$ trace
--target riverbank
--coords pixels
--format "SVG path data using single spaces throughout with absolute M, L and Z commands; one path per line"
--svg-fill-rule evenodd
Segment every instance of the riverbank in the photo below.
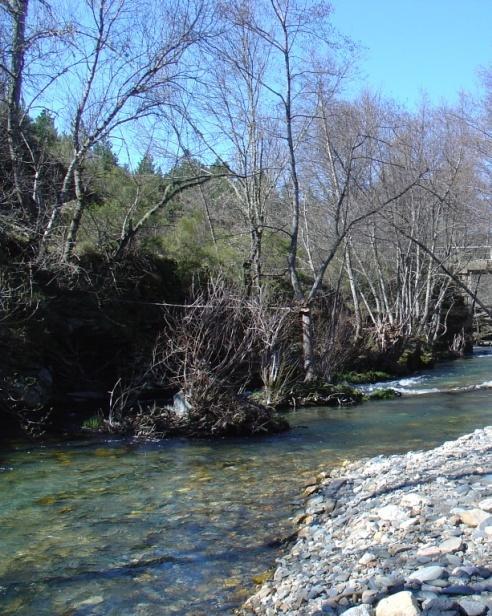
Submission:
M 343 466 L 319 477 L 320 483 L 306 488 L 307 501 L 304 515 L 299 518 L 300 527 L 295 544 L 279 560 L 272 580 L 266 583 L 245 603 L 243 614 L 285 615 L 346 614 L 350 616 L 400 616 L 469 614 L 468 616 L 492 613 L 492 426 L 447 443 L 433 450 L 386 457 L 381 456 Z

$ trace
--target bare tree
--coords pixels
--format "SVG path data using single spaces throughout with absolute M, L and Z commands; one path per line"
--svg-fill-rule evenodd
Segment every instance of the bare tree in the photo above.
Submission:
M 16 204 L 27 218 L 34 220 L 39 216 L 35 195 L 36 191 L 31 185 L 32 174 L 27 172 L 35 163 L 25 131 L 27 114 L 32 111 L 37 102 L 61 76 L 66 68 L 53 63 L 53 54 L 60 51 L 67 41 L 67 37 L 71 32 L 71 25 L 61 18 L 56 20 L 49 2 L 34 0 L 3 0 L 0 5 L 4 28 L 2 33 L 5 43 L 0 60 L 0 71 L 6 86 L 5 98 L 7 121 L 7 138 L 10 160 L 14 200 Z
M 166 110 L 178 105 L 177 93 L 186 88 L 193 74 L 196 59 L 188 56 L 198 43 L 209 35 L 213 22 L 209 3 L 205 0 L 193 4 L 185 2 L 159 4 L 135 2 L 131 0 L 86 0 L 83 4 L 73 51 L 78 57 L 76 68 L 68 73 L 73 95 L 71 125 L 72 152 L 62 184 L 44 233 L 43 242 L 45 246 L 57 224 L 62 207 L 73 200 L 74 206 L 63 248 L 63 259 L 69 259 L 73 252 L 82 218 L 87 205 L 84 182 L 84 162 L 90 150 L 94 145 L 117 131 L 153 115 L 159 115 L 160 121 L 166 124 Z
M 231 175 L 228 182 L 232 194 L 231 205 L 238 213 L 250 237 L 250 247 L 248 256 L 244 263 L 247 292 L 260 295 L 263 273 L 263 241 L 265 230 L 271 226 L 271 213 L 280 176 L 283 172 L 286 161 L 278 140 L 278 122 L 272 114 L 270 89 L 265 85 L 270 67 L 271 50 L 267 42 L 260 37 L 249 26 L 255 3 L 244 1 L 236 5 L 222 5 L 223 33 L 210 47 L 210 78 L 206 82 L 206 89 L 203 94 L 203 104 L 210 121 L 209 125 L 215 139 L 219 143 Z

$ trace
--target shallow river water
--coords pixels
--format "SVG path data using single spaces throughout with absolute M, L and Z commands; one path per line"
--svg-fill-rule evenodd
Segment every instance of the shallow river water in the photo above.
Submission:
M 15 443 L 0 449 L 0 614 L 149 616 L 166 614 L 199 615 L 230 614 L 254 588 L 254 579 L 272 566 L 279 549 L 275 542 L 293 532 L 292 519 L 302 504 L 299 497 L 303 486 L 321 469 L 326 470 L 344 460 L 430 447 L 479 427 L 492 424 L 492 390 L 482 385 L 492 385 L 492 353 L 478 349 L 474 357 L 443 365 L 419 377 L 388 384 L 410 394 L 393 401 L 370 402 L 350 409 L 313 408 L 290 414 L 291 432 L 266 438 L 207 441 L 168 440 L 155 443 L 136 443 L 123 440 L 92 440 L 34 445 Z M 468 392 L 457 390 L 465 386 L 474 387 Z

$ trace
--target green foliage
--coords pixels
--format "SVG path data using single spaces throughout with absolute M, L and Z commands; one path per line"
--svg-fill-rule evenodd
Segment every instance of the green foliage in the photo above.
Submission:
M 94 157 L 103 171 L 110 171 L 119 164 L 116 156 L 112 150 L 112 145 L 109 139 L 105 139 L 95 145 L 92 151 Z
M 367 399 L 372 400 L 392 400 L 397 398 L 401 396 L 401 394 L 395 390 L 391 388 L 384 389 L 382 388 L 378 388 L 371 392 L 367 397 Z
M 83 421 L 81 426 L 83 430 L 92 431 L 97 431 L 101 430 L 104 424 L 104 419 L 102 415 L 98 414 L 87 419 Z
M 55 126 L 54 119 L 48 110 L 44 109 L 32 123 L 32 127 L 33 135 L 39 144 L 43 144 L 45 146 L 51 148 L 55 145 L 59 137 Z
M 394 377 L 388 373 L 383 371 L 368 371 L 364 372 L 348 372 L 340 374 L 336 378 L 337 382 L 346 382 L 357 385 L 362 384 L 373 383 L 381 381 L 390 380 Z
M 397 362 L 400 367 L 411 372 L 428 368 L 433 366 L 434 358 L 433 351 L 425 341 L 420 339 L 412 339 L 407 342 Z
M 362 392 L 347 385 L 336 385 L 319 380 L 315 380 L 308 382 L 297 381 L 283 391 L 283 397 L 276 400 L 274 404 L 275 408 L 317 406 L 350 406 L 362 402 L 364 398 Z M 254 400 L 265 405 L 267 393 L 263 389 L 252 394 Z
M 150 153 L 146 153 L 142 158 L 137 166 L 136 175 L 156 175 L 157 172 L 152 155 Z
M 233 247 L 222 241 L 214 243 L 207 228 L 204 214 L 198 210 L 193 210 L 180 218 L 171 232 L 159 240 L 161 247 L 167 255 L 178 263 L 179 270 L 183 275 L 188 276 L 194 272 L 205 271 L 216 271 L 219 267 L 231 274 L 240 272 L 241 255 L 236 252 Z

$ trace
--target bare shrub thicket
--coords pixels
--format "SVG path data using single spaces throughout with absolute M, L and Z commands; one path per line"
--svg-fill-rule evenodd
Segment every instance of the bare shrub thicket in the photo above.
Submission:
M 270 298 L 263 288 L 261 294 L 248 300 L 248 306 L 259 348 L 259 374 L 264 389 L 263 400 L 266 404 L 274 406 L 284 398 L 285 393 L 299 376 L 300 370 L 300 356 L 293 342 L 296 338 L 297 312 L 289 306 L 275 305 L 275 298 Z
M 344 371 L 348 364 L 362 352 L 365 345 L 362 337 L 354 336 L 354 319 L 352 314 L 348 311 L 342 295 L 338 292 L 333 292 L 318 299 L 314 313 L 313 321 L 315 345 L 315 354 L 317 366 L 317 374 L 324 382 L 331 383 L 336 374 Z
M 219 278 L 209 282 L 205 287 L 195 290 L 192 302 L 181 310 L 167 313 L 165 331 L 156 345 L 154 367 L 169 376 L 177 389 L 186 411 L 178 415 L 178 420 L 198 434 L 257 433 L 272 428 L 272 414 L 268 409 L 249 400 L 244 390 L 250 377 L 257 368 L 266 340 L 259 335 L 261 328 L 257 327 L 255 306 Z M 264 366 L 269 351 L 265 351 Z

